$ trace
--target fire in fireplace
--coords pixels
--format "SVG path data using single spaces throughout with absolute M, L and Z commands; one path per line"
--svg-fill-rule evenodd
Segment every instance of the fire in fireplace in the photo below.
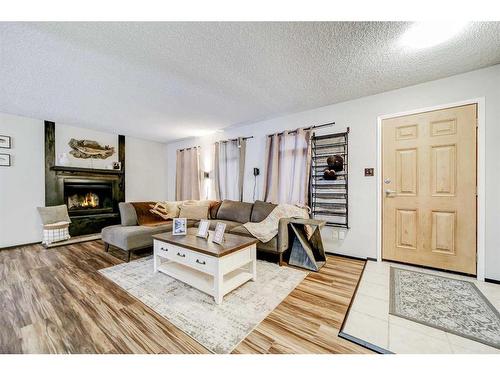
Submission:
M 113 195 L 112 182 L 108 181 L 82 180 L 77 180 L 69 179 L 64 181 L 64 194 L 70 216 L 75 215 L 108 213 L 113 211 Z
M 95 208 L 99 208 L 99 196 L 93 192 L 89 192 L 85 195 L 79 194 L 75 194 L 68 197 L 68 201 L 67 205 L 69 210 L 76 209 Z

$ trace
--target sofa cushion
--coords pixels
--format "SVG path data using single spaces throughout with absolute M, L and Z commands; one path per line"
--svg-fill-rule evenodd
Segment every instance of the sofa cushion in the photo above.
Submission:
M 137 215 L 134 207 L 131 203 L 127 202 L 120 202 L 119 204 L 119 208 L 121 221 L 121 225 L 128 226 L 138 225 L 137 224 Z
M 209 221 L 209 230 L 215 230 L 217 223 L 222 223 L 226 224 L 226 227 L 225 232 L 228 233 L 232 230 L 231 229 L 241 225 L 241 223 L 233 221 L 226 220 L 212 219 L 210 220 Z
M 221 205 L 217 213 L 217 219 L 224 220 L 235 221 L 241 223 L 246 223 L 250 221 L 250 218 L 253 204 L 251 203 L 235 201 L 228 200 L 224 200 Z
M 251 222 L 260 222 L 264 220 L 274 209 L 277 205 L 272 203 L 271 203 L 258 200 L 254 203 L 251 215 Z
M 102 240 L 106 243 L 127 251 L 153 245 L 153 240 L 152 235 L 162 233 L 166 231 L 170 231 L 172 228 L 172 222 L 166 223 L 168 224 L 153 227 L 145 226 L 123 226 L 119 225 L 109 226 L 102 229 Z

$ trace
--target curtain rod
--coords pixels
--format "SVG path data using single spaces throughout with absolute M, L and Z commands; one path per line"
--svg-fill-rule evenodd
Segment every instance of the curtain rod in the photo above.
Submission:
M 308 130 L 309 130 L 331 126 L 335 125 L 335 122 L 332 122 L 323 124 L 320 125 L 316 125 L 304 128 L 298 128 L 294 130 L 290 131 L 288 131 L 288 134 L 292 134 L 297 132 L 299 129 Z M 284 130 L 283 132 L 271 134 L 268 135 L 268 137 L 274 136 L 275 134 L 278 135 L 282 135 L 286 132 Z
M 231 139 L 217 141 L 215 142 L 224 143 L 234 141 L 238 141 L 238 139 L 246 140 L 249 139 L 254 138 L 254 136 L 249 136 L 247 137 L 242 137 Z
M 182 149 L 178 149 L 177 151 L 181 151 L 180 152 L 189 150 L 194 148 L 198 148 L 201 146 L 193 146 L 191 147 L 190 147 Z

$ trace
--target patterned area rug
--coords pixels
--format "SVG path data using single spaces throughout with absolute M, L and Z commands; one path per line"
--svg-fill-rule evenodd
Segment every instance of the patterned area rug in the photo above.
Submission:
M 489 302 L 472 282 L 459 280 L 418 272 L 391 267 L 390 274 L 390 314 L 394 315 L 420 323 L 498 348 L 500 348 L 500 314 Z
M 224 297 L 222 305 L 216 305 L 212 297 L 168 276 L 161 273 L 153 273 L 153 260 L 151 256 L 150 257 L 100 270 L 103 275 L 117 284 L 168 320 L 177 327 L 196 340 L 212 352 L 220 354 L 230 353 L 309 273 L 263 261 L 257 261 L 257 280 L 253 282 L 248 282 Z

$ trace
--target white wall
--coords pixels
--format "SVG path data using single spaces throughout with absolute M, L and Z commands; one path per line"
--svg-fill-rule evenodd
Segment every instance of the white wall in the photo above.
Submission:
M 55 129 L 55 143 L 56 165 L 60 165 L 59 160 L 59 156 L 64 153 L 67 154 L 69 162 L 68 166 L 101 169 L 106 169 L 110 167 L 112 163 L 118 161 L 118 136 L 115 134 L 107 133 L 78 127 L 62 124 L 56 124 Z M 114 147 L 114 154 L 105 159 L 88 159 L 76 158 L 70 154 L 71 148 L 68 143 L 72 138 L 79 140 L 92 140 L 97 142 L 103 146 L 109 146 Z
M 155 201 L 167 199 L 167 190 L 166 186 L 167 172 L 166 145 L 161 143 L 148 141 L 130 137 L 126 137 L 126 157 L 125 161 L 126 165 L 125 171 L 126 189 L 125 193 L 126 201 Z
M 0 167 L 0 248 L 41 241 L 41 223 L 35 207 L 45 205 L 44 126 L 45 121 L 0 113 L 0 134 L 12 137 L 13 149 L 0 149 L 0 153 L 8 153 L 12 155 L 12 167 Z M 159 143 L 126 136 L 126 172 L 125 176 L 126 200 L 165 200 L 167 195 L 166 180 L 167 161 L 166 156 L 166 145 Z M 70 138 L 91 139 L 118 147 L 118 138 L 117 134 L 102 133 L 68 125 L 56 124 L 56 157 L 65 147 Z M 114 160 L 118 160 L 116 156 L 104 160 L 104 164 L 92 163 L 88 160 L 73 159 L 71 165 L 98 168 L 103 168 Z
M 11 155 L 11 167 L 0 167 L 0 248 L 20 244 L 40 241 L 41 235 L 41 223 L 36 210 L 36 206 L 43 206 L 45 197 L 44 172 L 44 151 L 43 146 L 44 132 L 43 121 L 0 113 L 0 134 L 11 136 L 12 142 L 12 149 L 6 149 L 0 148 L 0 153 L 6 153 Z
M 244 200 L 252 201 L 253 180 L 252 169 L 257 166 L 263 173 L 265 138 L 266 134 L 286 129 L 292 129 L 335 121 L 338 125 L 320 132 L 341 131 L 348 126 L 351 128 L 349 150 L 349 215 L 350 227 L 344 241 L 333 241 L 333 229 L 327 228 L 324 233 L 324 239 L 328 250 L 347 255 L 376 258 L 377 228 L 377 177 L 363 177 L 364 167 L 375 167 L 377 155 L 377 116 L 450 103 L 481 97 L 485 97 L 486 138 L 486 277 L 500 280 L 500 238 L 496 235 L 500 226 L 500 150 L 498 143 L 500 139 L 500 64 L 492 67 L 414 86 L 315 109 L 239 127 L 228 128 L 224 132 L 201 138 L 191 139 L 169 144 L 167 153 L 168 171 L 168 199 L 175 199 L 175 149 L 197 145 L 202 145 L 201 162 L 203 168 L 210 170 L 211 160 L 209 146 L 217 139 L 233 138 L 237 136 L 255 136 L 248 142 L 245 177 Z M 262 175 L 258 181 L 259 198 L 262 198 Z

